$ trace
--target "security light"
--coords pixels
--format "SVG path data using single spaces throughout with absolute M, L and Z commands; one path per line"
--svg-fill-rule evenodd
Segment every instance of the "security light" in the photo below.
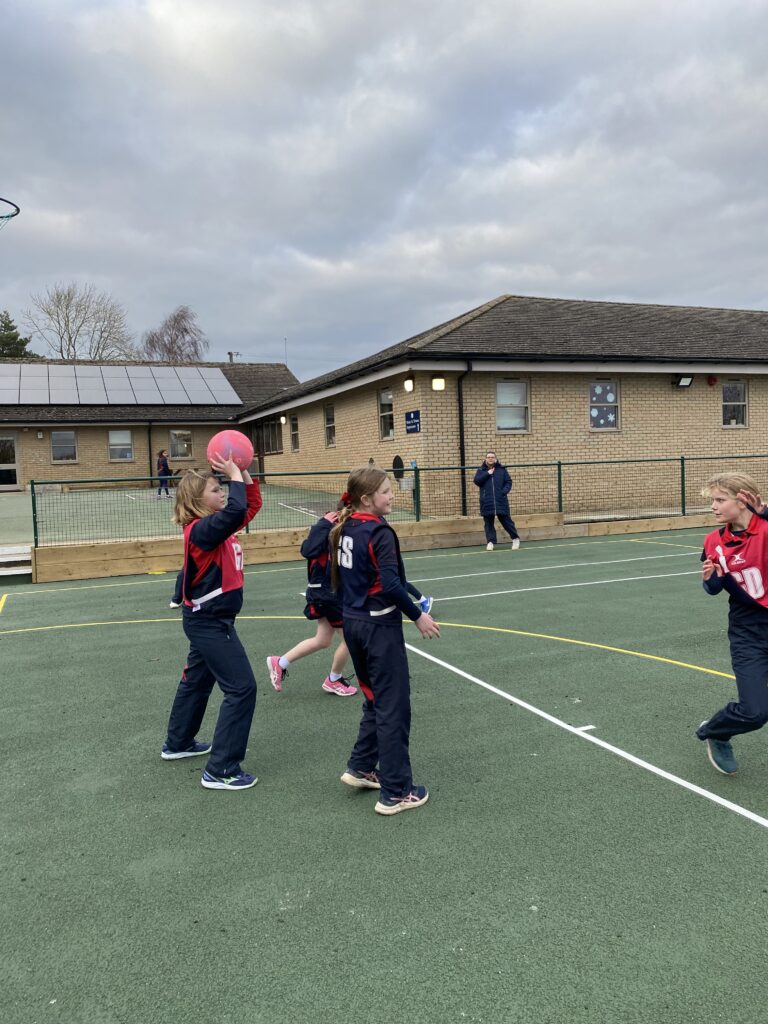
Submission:
M 404 379 L 403 385 L 406 392 L 413 392 L 415 383 L 413 377 L 414 376 L 410 375 Z
M 684 388 L 690 387 L 694 379 L 693 375 L 681 375 L 673 378 L 673 386 L 677 387 Z
M 431 380 L 431 387 L 433 391 L 445 391 L 445 378 L 441 376 L 433 376 Z

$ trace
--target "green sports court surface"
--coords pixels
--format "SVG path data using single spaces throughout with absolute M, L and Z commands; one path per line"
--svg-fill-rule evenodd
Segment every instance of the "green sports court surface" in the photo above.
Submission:
M 443 638 L 427 642 L 407 623 L 413 691 L 412 757 L 415 781 L 429 785 L 431 801 L 420 810 L 385 819 L 373 813 L 374 793 L 350 790 L 339 782 L 359 717 L 359 698 L 339 699 L 319 689 L 329 661 L 322 653 L 294 665 L 281 695 L 271 691 L 264 662 L 310 633 L 302 612 L 303 565 L 252 566 L 247 570 L 245 607 L 238 626 L 261 684 L 245 768 L 260 776 L 255 789 L 234 794 L 202 790 L 199 761 L 162 762 L 158 752 L 186 648 L 178 613 L 167 608 L 174 575 L 7 587 L 0 594 L 0 644 L 4 698 L 0 729 L 4 755 L 1 899 L 0 1018 L 6 1024 L 283 1024 L 482 1022 L 489 1024 L 689 1024 L 700 1020 L 750 1024 L 765 1020 L 765 951 L 768 937 L 768 735 L 763 731 L 736 741 L 742 770 L 734 779 L 715 774 L 693 733 L 699 722 L 735 695 L 725 634 L 726 600 L 704 595 L 698 578 L 702 531 L 525 543 L 514 555 L 507 545 L 408 554 L 408 576 L 435 599 Z M 200 735 L 210 737 L 218 700 L 216 696 Z

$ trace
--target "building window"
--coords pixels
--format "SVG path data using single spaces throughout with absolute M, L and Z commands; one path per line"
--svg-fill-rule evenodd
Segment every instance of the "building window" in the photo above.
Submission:
M 170 430 L 170 458 L 175 459 L 192 459 L 192 435 L 191 431 L 183 430 Z
M 746 382 L 739 380 L 727 380 L 722 387 L 722 422 L 724 427 L 747 427 L 747 395 Z
M 52 460 L 54 463 L 71 462 L 77 462 L 77 455 L 76 436 L 75 431 L 51 431 Z
M 391 388 L 381 389 L 378 395 L 380 440 L 394 439 L 394 419 L 393 394 Z
M 336 443 L 335 416 L 334 405 L 327 405 L 324 410 L 325 434 L 325 443 L 326 447 L 335 447 Z
M 496 423 L 498 431 L 529 431 L 529 421 L 528 383 L 519 380 L 510 380 L 496 383 Z
M 132 461 L 134 457 L 132 442 L 132 435 L 130 430 L 110 430 L 108 433 L 109 455 L 109 461 Z
M 298 451 L 300 446 L 299 441 L 299 435 L 298 416 L 293 414 L 290 418 L 290 439 L 291 451 Z
M 619 402 L 617 381 L 593 381 L 589 387 L 589 427 L 594 430 L 619 429 Z
M 278 417 L 273 419 L 265 420 L 262 424 L 263 450 L 265 455 L 282 453 L 283 449 L 282 438 L 282 426 Z

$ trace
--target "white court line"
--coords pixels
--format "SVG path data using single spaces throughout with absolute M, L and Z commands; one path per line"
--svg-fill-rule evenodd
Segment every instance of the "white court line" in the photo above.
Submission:
M 519 707 L 530 712 L 554 725 L 599 747 L 665 780 L 675 784 L 763 827 L 768 829 L 768 820 L 737 804 L 662 769 L 592 735 L 587 731 L 590 727 L 575 727 L 524 701 L 406 642 L 406 649 L 475 684 L 509 701 Z
M 700 574 L 700 569 L 684 572 L 641 576 L 617 579 L 589 581 L 585 582 L 512 589 L 492 592 L 445 597 L 434 597 L 435 602 L 441 604 L 451 601 L 471 599 L 548 590 L 557 589 L 564 589 L 607 584 L 650 580 Z
M 633 557 L 631 558 L 575 563 L 571 562 L 560 564 L 519 568 L 512 568 L 429 578 L 418 578 L 411 582 L 433 582 L 505 574 L 537 572 L 552 570 L 568 569 L 578 567 L 590 567 L 659 559 L 679 558 L 683 557 L 690 558 L 694 552 Z
M 318 514 L 314 511 L 305 509 L 305 508 L 293 505 L 291 505 L 281 502 L 276 503 L 282 507 L 286 508 L 293 511 L 297 511 L 303 514 L 309 515 L 315 518 L 319 518 Z

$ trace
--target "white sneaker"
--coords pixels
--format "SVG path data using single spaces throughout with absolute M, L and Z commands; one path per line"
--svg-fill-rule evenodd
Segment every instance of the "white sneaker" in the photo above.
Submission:
M 512 550 L 516 550 L 520 548 L 520 541 L 517 537 L 512 540 L 512 545 L 511 543 Z
M 486 546 L 486 550 L 491 551 L 495 548 L 493 542 L 488 542 Z

